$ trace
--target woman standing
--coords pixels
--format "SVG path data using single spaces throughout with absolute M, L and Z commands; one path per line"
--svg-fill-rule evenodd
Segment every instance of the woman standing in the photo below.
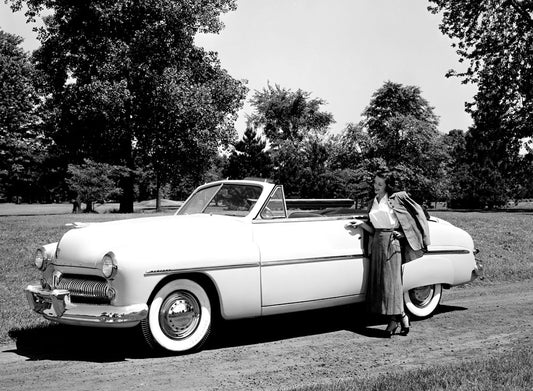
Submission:
M 387 316 L 390 320 L 385 331 L 388 337 L 397 333 L 407 336 L 410 326 L 408 317 L 404 311 L 402 275 L 402 257 L 405 261 L 419 258 L 429 243 L 429 232 L 426 218 L 421 207 L 408 196 L 406 192 L 393 193 L 394 180 L 390 173 L 378 173 L 374 179 L 374 190 L 376 195 L 373 199 L 369 208 L 369 223 L 362 222 L 352 223 L 354 227 L 359 226 L 370 234 L 369 253 L 370 261 L 367 288 L 367 300 L 370 312 Z

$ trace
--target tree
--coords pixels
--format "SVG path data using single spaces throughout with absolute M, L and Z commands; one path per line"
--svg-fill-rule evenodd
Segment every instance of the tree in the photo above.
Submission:
M 272 162 L 269 151 L 267 149 L 267 142 L 263 139 L 257 133 L 252 127 L 248 126 L 241 140 L 235 144 L 234 149 L 229 158 L 228 165 L 224 171 L 224 175 L 233 179 L 241 179 L 247 177 L 270 178 L 272 171 Z
M 235 138 L 235 130 L 232 125 L 245 94 L 245 87 L 221 69 L 215 54 L 194 46 L 194 35 L 199 32 L 219 32 L 223 25 L 218 18 L 221 13 L 235 9 L 235 0 L 222 0 L 215 3 L 204 0 L 174 1 L 170 0 L 109 2 L 101 0 L 73 4 L 61 1 L 27 0 L 28 18 L 32 18 L 46 7 L 52 8 L 52 14 L 44 19 L 45 27 L 40 32 L 42 46 L 35 54 L 36 63 L 46 76 L 46 90 L 51 96 L 49 133 L 65 154 L 65 160 L 80 163 L 86 158 L 123 167 L 121 206 L 121 212 L 133 212 L 135 174 L 138 163 L 152 167 L 157 185 L 170 181 L 172 175 L 192 174 L 197 180 L 208 167 L 211 156 L 217 153 L 218 146 Z M 13 8 L 20 9 L 23 0 L 13 0 Z
M 446 0 L 431 0 L 434 5 L 429 8 L 432 13 L 442 13 L 441 31 L 452 39 L 462 62 L 467 62 L 467 70 L 460 72 L 450 70 L 447 75 L 461 77 L 464 83 L 476 83 L 478 90 L 473 101 L 467 104 L 467 109 L 472 115 L 474 122 L 467 139 L 469 157 L 464 164 L 468 165 L 475 181 L 466 199 L 473 207 L 496 206 L 505 204 L 510 196 L 516 182 L 521 180 L 518 174 L 524 172 L 522 165 L 526 162 L 520 155 L 521 139 L 533 136 L 533 33 L 533 2 L 529 0 L 472 0 L 457 2 Z
M 0 30 L 0 191 L 0 195 L 3 193 L 7 199 L 16 198 L 17 200 L 22 196 L 31 201 L 36 196 L 39 170 L 35 170 L 43 157 L 45 141 L 35 128 L 39 118 L 36 113 L 36 108 L 39 103 L 39 97 L 33 85 L 35 73 L 28 54 L 21 49 L 22 38 Z
M 119 177 L 122 171 L 120 167 L 114 166 L 104 163 L 99 163 L 86 159 L 82 165 L 68 165 L 68 172 L 70 177 L 66 178 L 67 183 L 75 194 L 77 199 L 86 204 L 85 212 L 89 213 L 94 212 L 93 205 L 94 202 L 104 203 L 106 200 L 120 196 L 121 190 L 117 185 Z
M 330 138 L 331 142 L 331 154 L 329 158 L 330 164 L 332 169 L 343 169 L 347 168 L 356 170 L 360 167 L 367 155 L 371 149 L 371 139 L 367 132 L 361 123 L 355 124 L 350 122 L 339 135 L 335 135 Z
M 514 200 L 516 205 L 520 199 L 533 199 L 533 175 L 530 174 L 533 172 L 533 143 L 530 139 L 529 142 L 524 143 L 523 147 L 526 153 L 525 152 L 522 156 L 523 161 L 521 165 L 522 172 L 517 175 L 523 180 L 515 182 L 516 186 L 516 190 L 513 195 Z
M 452 39 L 462 62 L 466 61 L 468 66 L 464 72 L 449 71 L 448 75 L 462 78 L 465 83 L 471 82 L 477 84 L 479 90 L 474 99 L 474 103 L 467 106 L 473 111 L 490 110 L 495 106 L 478 107 L 479 103 L 487 98 L 496 97 L 493 101 L 502 107 L 502 120 L 515 126 L 506 126 L 505 132 L 511 132 L 517 137 L 533 136 L 533 51 L 533 0 L 471 0 L 458 2 L 451 0 L 429 0 L 436 5 L 428 7 L 434 14 L 441 13 L 443 18 L 440 27 L 441 31 Z
M 319 107 L 326 103 L 324 100 L 317 98 L 311 98 L 311 94 L 299 89 L 295 92 L 288 89 L 284 89 L 277 85 L 273 88 L 270 84 L 261 91 L 255 91 L 251 103 L 255 110 L 254 114 L 250 115 L 248 119 L 248 123 L 255 127 L 261 126 L 265 135 L 272 144 L 276 145 L 283 140 L 287 140 L 295 142 L 301 141 L 307 135 L 313 132 L 323 134 L 334 121 L 331 113 L 321 111 Z
M 413 195 L 421 201 L 443 199 L 447 196 L 442 185 L 442 181 L 446 174 L 444 170 L 444 163 L 447 159 L 437 128 L 438 119 L 429 103 L 422 97 L 420 88 L 413 86 L 406 86 L 388 81 L 378 90 L 374 93 L 368 106 L 363 113 L 364 118 L 361 125 L 366 131 L 370 138 L 369 149 L 366 154 L 368 159 L 382 159 L 389 169 L 396 168 L 405 178 L 411 177 L 405 184 Z
M 449 197 L 450 205 L 457 206 L 461 204 L 460 200 L 467 196 L 465 192 L 466 190 L 464 184 L 472 181 L 470 171 L 465 163 L 465 156 L 467 155 L 466 134 L 462 130 L 454 129 L 449 132 L 441 136 L 441 143 L 448 157 L 444 168 L 447 174 L 445 183 L 446 189 L 449 193 Z
M 305 197 L 317 194 L 317 189 L 321 189 L 319 194 L 324 194 L 327 190 L 323 188 L 325 159 L 323 152 L 325 140 L 324 136 L 329 126 L 334 122 L 332 114 L 321 110 L 321 106 L 326 103 L 322 99 L 312 98 L 310 93 L 301 90 L 293 91 L 276 86 L 269 85 L 264 90 L 255 92 L 251 102 L 255 110 L 248 118 L 249 126 L 262 130 L 270 144 L 270 151 L 273 163 L 273 178 L 276 182 L 284 184 L 287 195 L 294 197 Z
M 246 88 L 220 68 L 217 60 L 211 54 L 204 58 L 200 50 L 184 71 L 168 67 L 157 80 L 152 97 L 146 104 L 151 114 L 139 119 L 142 129 L 138 134 L 138 141 L 142 156 L 154 168 L 158 183 L 169 183 L 174 176 L 188 177 L 196 184 L 202 181 L 205 172 L 210 169 L 213 158 L 218 154 L 219 148 L 227 146 L 237 136 L 233 124 L 238 110 L 245 96 Z
M 438 117 L 433 113 L 434 108 L 430 106 L 429 102 L 422 97 L 420 88 L 415 86 L 403 86 L 402 84 L 386 81 L 383 86 L 374 93 L 370 102 L 363 112 L 364 119 L 364 124 L 370 136 L 381 141 L 385 140 L 391 136 L 390 122 L 396 118 L 401 117 L 409 117 L 419 121 L 423 121 L 435 128 L 438 124 Z M 395 135 L 396 138 L 400 135 Z

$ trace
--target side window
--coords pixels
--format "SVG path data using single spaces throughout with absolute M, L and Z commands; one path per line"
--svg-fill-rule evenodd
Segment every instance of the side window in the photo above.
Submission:
M 274 191 L 270 197 L 268 201 L 261 212 L 260 216 L 264 219 L 286 218 L 286 209 L 284 195 L 282 186 L 278 186 Z

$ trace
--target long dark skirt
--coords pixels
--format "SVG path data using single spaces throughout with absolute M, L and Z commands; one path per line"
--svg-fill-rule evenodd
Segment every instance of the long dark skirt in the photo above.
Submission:
M 378 314 L 389 315 L 400 315 L 403 311 L 403 301 L 401 248 L 398 240 L 393 238 L 391 231 L 382 231 L 376 230 L 372 243 L 369 270 L 367 290 L 367 301 L 370 312 Z

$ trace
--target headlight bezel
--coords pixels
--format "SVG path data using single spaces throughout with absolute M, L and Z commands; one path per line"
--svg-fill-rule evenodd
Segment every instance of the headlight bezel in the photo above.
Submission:
M 57 243 L 52 243 L 38 247 L 35 251 L 34 254 L 33 262 L 37 269 L 42 271 L 46 270 L 46 269 L 53 259 L 55 255 L 55 252 L 57 247 Z
M 45 267 L 46 261 L 46 254 L 44 250 L 44 247 L 39 247 L 36 251 L 35 249 L 34 258 L 34 264 L 38 270 L 43 270 L 47 267 Z
M 118 272 L 118 266 L 115 254 L 112 251 L 108 252 L 101 258 L 99 267 L 103 277 L 109 280 L 113 280 Z

